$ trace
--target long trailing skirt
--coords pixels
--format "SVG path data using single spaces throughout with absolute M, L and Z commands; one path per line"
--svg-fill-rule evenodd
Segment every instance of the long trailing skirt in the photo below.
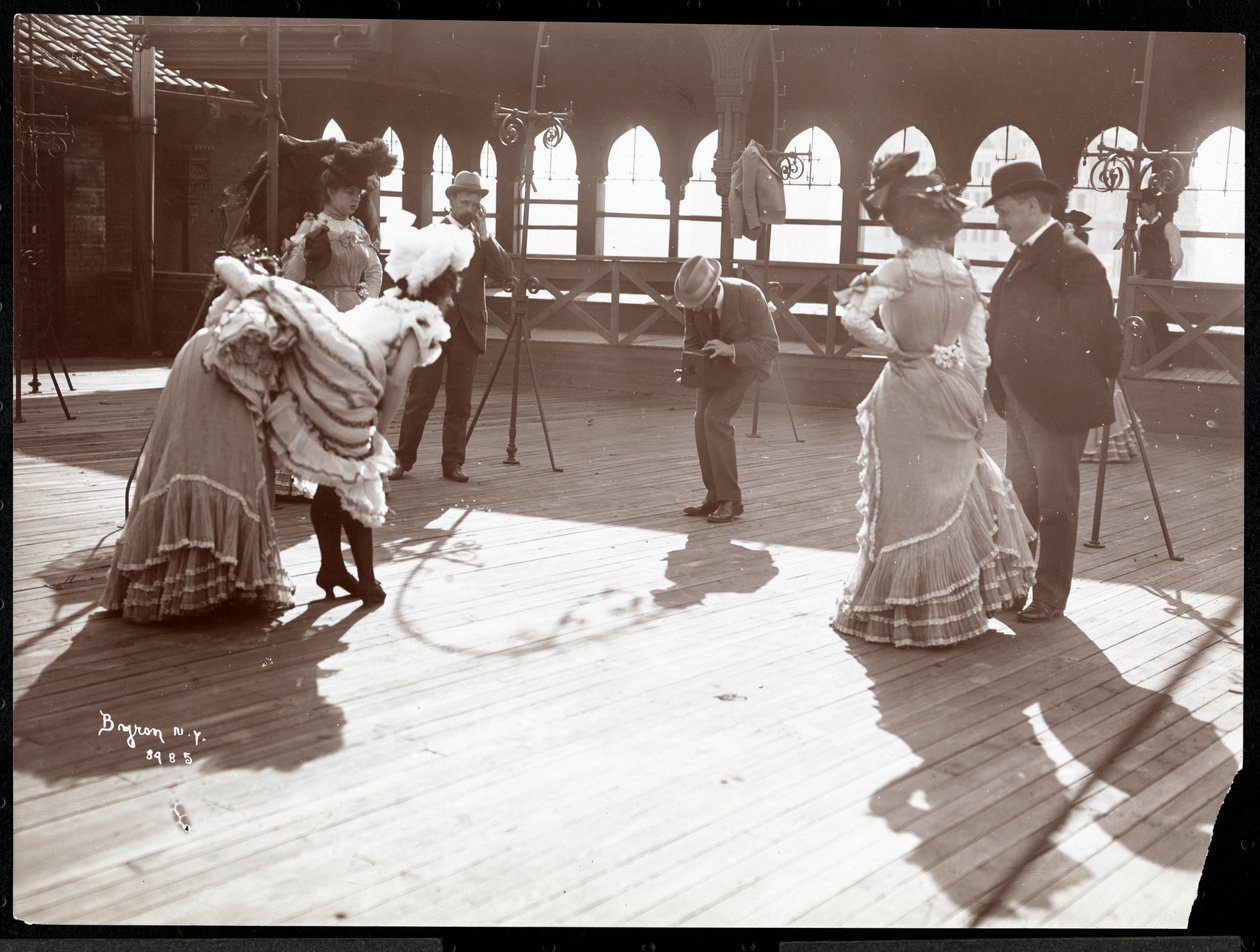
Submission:
M 961 369 L 942 369 L 926 358 L 900 375 L 887 366 L 856 412 L 862 440 L 859 458 L 861 493 L 857 507 L 864 518 L 858 534 L 858 562 L 839 599 L 833 626 L 840 633 L 901 646 L 937 646 L 958 643 L 988 630 L 988 613 L 1026 595 L 1036 568 L 1028 546 L 1034 534 L 1004 473 L 980 445 L 985 419 L 983 398 L 974 378 Z
M 202 357 L 211 339 L 209 331 L 201 330 L 185 344 L 175 359 L 138 467 L 131 511 L 114 553 L 101 605 L 135 622 L 153 622 L 200 614 L 231 601 L 268 611 L 292 607 L 294 587 L 280 564 L 271 511 L 260 422 L 245 400 L 203 365 Z

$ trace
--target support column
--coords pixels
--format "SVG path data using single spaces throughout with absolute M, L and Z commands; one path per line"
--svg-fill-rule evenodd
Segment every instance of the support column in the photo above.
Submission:
M 136 37 L 132 55 L 132 83 L 130 139 L 133 177 L 132 254 L 132 308 L 133 346 L 144 353 L 152 352 L 154 340 L 153 315 L 154 280 L 154 215 L 156 124 L 155 103 L 155 50 L 145 35 Z
M 842 166 L 841 175 L 842 198 L 841 227 L 841 237 L 839 251 L 839 264 L 855 264 L 859 261 L 861 230 L 860 221 L 864 212 L 860 202 L 862 183 L 862 176 L 854 169 L 850 169 L 857 163 L 848 163 Z
M 733 236 L 730 223 L 729 198 L 732 165 L 747 143 L 747 117 L 751 100 L 757 50 L 768 34 L 765 26 L 704 25 L 699 27 L 709 47 L 713 68 L 714 96 L 718 122 L 718 140 L 713 169 L 722 210 L 720 257 L 724 268 L 729 270 L 733 260 Z
M 416 160 L 408 161 L 404 166 L 402 192 L 402 204 L 405 209 L 415 214 L 415 224 L 419 227 L 424 227 L 433 221 L 433 167 L 431 159 L 423 164 Z
M 685 194 L 686 182 L 666 182 L 666 193 L 670 211 L 668 239 L 668 256 L 672 259 L 679 259 L 680 205 Z

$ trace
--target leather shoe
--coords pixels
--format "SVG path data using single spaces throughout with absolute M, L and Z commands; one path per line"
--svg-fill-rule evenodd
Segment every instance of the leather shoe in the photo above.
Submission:
M 463 483 L 469 481 L 469 477 L 464 473 L 461 466 L 457 465 L 443 469 L 443 478 L 453 481 Z
M 716 510 L 706 518 L 709 523 L 726 523 L 730 522 L 737 516 L 742 515 L 744 509 L 741 503 L 737 503 L 728 501 L 722 501 L 717 506 Z
M 707 500 L 700 505 L 684 507 L 682 511 L 685 516 L 694 517 L 701 517 L 708 516 L 715 512 L 719 507 L 719 503 L 716 499 L 711 501 Z
M 1028 606 L 1019 611 L 1016 617 L 1018 621 L 1028 623 L 1042 622 L 1063 616 L 1063 610 L 1052 608 L 1044 603 L 1034 599 Z
M 387 473 L 387 479 L 392 480 L 400 479 L 407 475 L 409 468 L 406 468 L 401 465 L 397 465 Z

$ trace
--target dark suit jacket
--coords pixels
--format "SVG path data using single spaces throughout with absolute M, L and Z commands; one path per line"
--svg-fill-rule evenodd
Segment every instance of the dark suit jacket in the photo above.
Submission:
M 1114 318 L 1111 290 L 1102 264 L 1084 244 L 1072 237 L 1056 222 L 1028 249 L 1010 260 L 993 288 L 987 336 L 992 357 L 987 379 L 991 399 L 999 415 L 1005 416 L 1005 392 L 1000 377 L 1006 377 L 1017 400 L 1042 424 L 1054 430 L 1082 430 L 1114 420 L 1111 381 L 1119 372 L 1123 346 L 1122 333 Z
M 445 318 L 452 326 L 462 321 L 479 353 L 484 353 L 486 349 L 488 317 L 485 300 L 487 276 L 497 287 L 506 284 L 513 274 L 512 262 L 508 253 L 491 234 L 484 242 L 473 231 L 476 249 L 468 267 L 460 274 L 461 282 L 452 307 Z M 456 224 L 449 215 L 442 219 L 443 223 Z
M 724 288 L 718 327 L 714 328 L 718 338 L 734 346 L 736 368 L 753 368 L 757 379 L 764 381 L 769 378 L 771 366 L 778 352 L 779 341 L 765 296 L 756 285 L 738 278 L 719 278 Z M 685 309 L 684 350 L 699 351 L 707 340 L 698 327 L 696 313 L 689 309 Z

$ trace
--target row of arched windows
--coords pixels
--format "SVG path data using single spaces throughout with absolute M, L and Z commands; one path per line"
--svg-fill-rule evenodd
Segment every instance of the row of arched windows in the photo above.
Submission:
M 1185 263 L 1179 277 L 1187 280 L 1241 282 L 1243 278 L 1244 132 L 1227 126 L 1201 142 L 1176 218 L 1184 239 Z M 816 126 L 792 138 L 785 150 L 805 154 L 803 175 L 785 186 L 787 222 L 772 229 L 770 260 L 830 263 L 838 261 L 841 228 L 858 227 L 859 260 L 874 262 L 895 252 L 900 241 L 882 221 L 843 222 L 839 153 L 828 134 Z M 661 178 L 659 150 L 651 134 L 640 125 L 624 133 L 610 148 L 601 209 L 602 254 L 609 257 L 665 257 L 668 253 L 672 209 Z M 1035 142 L 1016 125 L 995 129 L 974 154 L 965 196 L 976 204 L 956 242 L 956 252 L 972 259 L 982 283 L 1010 253 L 1004 235 L 994 229 L 995 214 L 983 207 L 993 169 L 1010 161 L 1041 161 Z M 574 147 L 566 137 L 555 150 L 539 147 L 535 154 L 535 190 L 531 196 L 529 242 L 530 255 L 576 255 L 578 180 Z M 692 176 L 678 206 L 677 255 L 718 254 L 721 205 L 711 172 L 718 139 L 716 129 L 698 144 L 693 155 Z M 1091 244 L 1116 283 L 1119 273 L 1119 252 L 1113 249 L 1121 237 L 1126 205 L 1125 191 L 1102 193 L 1088 187 L 1092 161 L 1083 157 L 1066 206 L 1091 214 Z M 411 217 L 402 211 L 402 185 L 406 156 L 392 129 L 385 136 L 400 159 L 398 169 L 382 183 L 381 208 L 383 222 Z M 916 172 L 926 172 L 937 164 L 931 142 L 917 127 L 909 127 L 890 136 L 874 155 L 916 150 L 921 154 Z M 436 219 L 446 212 L 445 190 L 455 172 L 446 140 L 439 135 L 432 154 L 433 213 Z M 484 201 L 488 217 L 495 218 L 497 168 L 495 151 L 486 142 L 480 152 L 482 182 L 490 191 Z M 1121 126 L 1096 135 L 1083 152 L 1095 152 L 1100 143 L 1129 148 L 1137 145 L 1136 135 Z M 735 258 L 755 259 L 756 242 L 742 237 L 735 244 Z M 343 137 L 335 121 L 329 123 L 324 136 Z

